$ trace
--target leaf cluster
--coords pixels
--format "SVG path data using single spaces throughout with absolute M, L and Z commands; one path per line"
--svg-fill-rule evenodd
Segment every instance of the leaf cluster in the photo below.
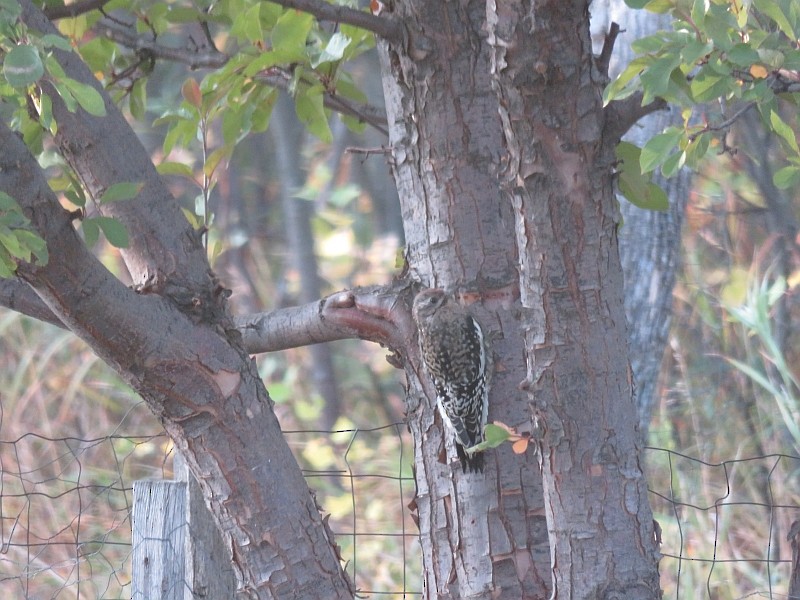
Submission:
M 639 92 L 644 106 L 659 98 L 681 108 L 682 124 L 668 128 L 648 141 L 640 150 L 628 144 L 617 152 L 623 163 L 619 190 L 633 203 L 648 208 L 665 208 L 663 199 L 649 187 L 649 174 L 658 168 L 665 177 L 673 176 L 682 167 L 696 168 L 712 149 L 727 151 L 726 134 L 737 118 L 750 109 L 757 110 L 766 129 L 777 134 L 787 154 L 788 165 L 776 172 L 774 179 L 778 187 L 784 188 L 800 183 L 800 151 L 796 139 L 796 126 L 786 121 L 787 105 L 798 106 L 799 100 L 800 50 L 797 45 L 800 28 L 800 5 L 789 0 L 625 0 L 629 6 L 659 13 L 669 13 L 673 18 L 673 29 L 636 40 L 631 46 L 638 55 L 604 91 L 604 103 L 620 100 Z
M 31 262 L 34 256 L 38 264 L 43 265 L 47 264 L 48 254 L 44 240 L 32 229 L 29 219 L 25 216 L 16 200 L 4 192 L 0 191 L 0 277 L 7 278 L 12 276 L 16 271 L 19 261 Z

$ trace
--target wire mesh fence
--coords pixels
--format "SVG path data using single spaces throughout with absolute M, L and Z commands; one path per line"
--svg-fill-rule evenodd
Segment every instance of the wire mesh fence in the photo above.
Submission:
M 171 477 L 170 442 L 164 434 L 86 438 L 59 438 L 30 433 L 14 439 L 0 439 L 0 588 L 8 598 L 130 598 L 130 522 L 132 482 L 139 478 Z M 781 454 L 709 462 L 668 449 L 649 447 L 646 451 L 654 515 L 660 526 L 662 559 L 660 567 L 665 598 L 787 598 L 792 552 L 787 536 L 794 521 L 800 519 L 800 457 Z M 421 562 L 415 526 L 406 507 L 414 492 L 408 436 L 404 423 L 391 423 L 371 429 L 291 430 L 284 434 L 329 517 L 349 573 L 362 597 L 412 598 L 421 596 Z

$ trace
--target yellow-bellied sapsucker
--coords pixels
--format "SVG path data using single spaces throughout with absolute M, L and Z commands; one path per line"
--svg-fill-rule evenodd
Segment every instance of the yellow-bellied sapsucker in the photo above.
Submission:
M 488 391 L 491 366 L 483 333 L 479 323 L 441 289 L 432 288 L 421 291 L 416 297 L 413 304 L 413 316 L 418 329 L 421 353 L 424 365 L 434 385 L 437 396 L 437 404 L 446 427 L 454 433 L 456 449 L 464 472 L 468 470 L 475 472 L 483 470 L 483 453 L 468 454 L 465 450 L 483 441 L 483 429 L 487 421 L 488 405 Z

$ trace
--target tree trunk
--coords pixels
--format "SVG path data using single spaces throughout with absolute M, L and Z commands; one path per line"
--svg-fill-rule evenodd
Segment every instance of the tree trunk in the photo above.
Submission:
M 615 235 L 619 219 L 611 185 L 617 124 L 608 127 L 599 97 L 605 80 L 592 61 L 586 3 L 504 3 L 502 9 L 486 2 L 436 3 L 409 0 L 395 4 L 395 14 L 406 24 L 409 39 L 403 48 L 383 44 L 384 83 L 395 170 L 404 219 L 409 272 L 425 285 L 452 288 L 491 334 L 496 367 L 488 416 L 539 439 L 545 490 L 533 450 L 516 456 L 507 445 L 489 452 L 486 475 L 462 475 L 450 447 L 443 465 L 441 426 L 411 367 L 409 371 L 410 423 L 415 439 L 417 494 L 427 598 L 489 598 L 494 593 L 523 598 L 548 598 L 551 576 L 559 597 L 600 598 L 614 593 L 627 598 L 660 598 L 656 553 L 646 486 L 639 460 L 622 297 L 622 276 Z
M 92 255 L 73 228 L 72 219 L 49 188 L 38 164 L 15 132 L 0 123 L 0 189 L 15 197 L 51 250 L 48 265 L 21 264 L 17 273 L 38 295 L 61 322 L 87 342 L 94 351 L 142 395 L 184 455 L 207 500 L 229 549 L 243 590 L 252 598 L 352 598 L 353 590 L 342 568 L 331 534 L 284 439 L 266 391 L 252 360 L 244 350 L 225 306 L 226 293 L 211 272 L 198 233 L 191 229 L 128 123 L 106 95 L 104 117 L 93 117 L 79 109 L 69 113 L 57 91 L 45 86 L 59 127 L 55 142 L 92 197 L 99 198 L 110 185 L 121 181 L 142 183 L 141 193 L 132 200 L 100 205 L 100 210 L 124 223 L 132 242 L 122 254 L 137 288 L 127 288 Z M 75 53 L 52 50 L 67 75 L 104 93 L 98 81 Z M 24 22 L 35 31 L 58 34 L 50 22 L 29 2 L 22 2 Z

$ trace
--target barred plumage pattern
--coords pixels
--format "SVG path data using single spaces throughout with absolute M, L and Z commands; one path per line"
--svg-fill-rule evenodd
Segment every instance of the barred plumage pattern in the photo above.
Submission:
M 413 315 L 418 328 L 421 353 L 425 367 L 434 385 L 437 395 L 437 405 L 447 428 L 455 435 L 456 449 L 464 471 L 483 471 L 483 453 L 467 454 L 464 448 L 470 448 L 483 441 L 483 428 L 487 421 L 488 403 L 488 366 L 486 346 L 482 330 L 478 322 L 441 289 L 432 288 L 421 291 L 414 300 Z

